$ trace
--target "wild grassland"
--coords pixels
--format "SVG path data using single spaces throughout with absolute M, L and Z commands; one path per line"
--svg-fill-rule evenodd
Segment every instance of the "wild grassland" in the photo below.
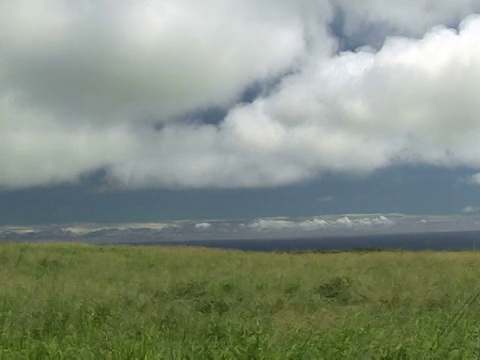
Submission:
M 303 359 L 400 359 L 409 358 L 466 359 L 479 357 L 480 352 L 480 302 L 476 295 L 480 288 L 480 253 L 379 252 L 324 254 L 267 254 L 185 248 L 133 247 L 109 247 L 57 244 L 0 244 L 0 359 L 60 359 Z

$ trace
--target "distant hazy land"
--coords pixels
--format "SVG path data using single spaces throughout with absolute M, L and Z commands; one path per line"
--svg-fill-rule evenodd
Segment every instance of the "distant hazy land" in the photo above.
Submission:
M 347 214 L 300 218 L 271 218 L 220 220 L 190 220 L 149 223 L 122 223 L 112 224 L 80 223 L 28 226 L 8 226 L 0 227 L 0 240 L 23 242 L 39 242 L 56 241 L 100 244 L 175 245 L 185 245 L 263 251 L 306 251 L 374 249 L 445 250 L 466 250 L 475 249 L 480 241 L 480 218 L 474 215 L 442 216 L 415 216 L 399 214 Z

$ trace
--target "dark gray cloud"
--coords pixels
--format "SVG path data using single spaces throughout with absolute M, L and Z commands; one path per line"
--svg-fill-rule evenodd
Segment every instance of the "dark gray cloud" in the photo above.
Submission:
M 372 175 L 353 178 L 326 174 L 319 180 L 288 186 L 264 189 L 232 189 L 162 190 L 113 191 L 101 192 L 92 190 L 98 181 L 99 174 L 83 181 L 81 185 L 26 189 L 9 192 L 0 192 L 0 225 L 64 224 L 77 221 L 107 223 L 130 222 L 155 222 L 178 219 L 202 219 L 198 222 L 207 222 L 213 219 L 247 219 L 286 216 L 296 218 L 333 214 L 358 213 L 383 213 L 434 214 L 442 215 L 459 214 L 468 206 L 476 209 L 480 204 L 480 188 L 458 180 L 468 178 L 473 172 L 468 169 L 458 169 L 452 170 L 428 167 L 398 167 L 381 170 Z

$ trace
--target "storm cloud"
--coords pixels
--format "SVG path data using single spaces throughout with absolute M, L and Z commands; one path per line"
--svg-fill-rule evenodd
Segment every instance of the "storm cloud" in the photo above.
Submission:
M 0 1 L 0 188 L 10 189 L 78 182 L 101 170 L 103 187 L 131 189 L 142 188 L 262 187 L 275 186 L 309 180 L 325 173 L 368 174 L 380 168 L 408 164 L 426 164 L 440 166 L 465 166 L 480 170 L 480 104 L 477 98 L 480 91 L 480 16 L 480 1 L 367 1 L 353 5 L 346 1 L 272 1 L 167 0 L 161 1 L 103 1 L 79 3 L 67 0 L 19 1 Z M 217 124 L 197 115 L 211 108 L 222 109 L 226 115 Z M 347 41 L 370 46 L 339 52 L 341 42 Z M 245 102 L 244 93 L 254 85 L 259 89 L 252 101 Z M 341 24 L 335 22 L 340 11 L 343 17 Z M 370 29 L 377 29 L 375 40 Z

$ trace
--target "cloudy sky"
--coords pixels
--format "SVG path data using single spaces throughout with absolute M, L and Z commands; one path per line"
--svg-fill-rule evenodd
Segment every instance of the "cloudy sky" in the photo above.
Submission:
M 43 223 L 78 221 L 150 221 L 172 219 L 295 216 L 336 213 L 380 213 L 445 214 L 476 213 L 480 208 L 480 15 L 480 0 L 362 0 L 116 0 L 80 1 L 66 0 L 0 0 L 0 224 Z

